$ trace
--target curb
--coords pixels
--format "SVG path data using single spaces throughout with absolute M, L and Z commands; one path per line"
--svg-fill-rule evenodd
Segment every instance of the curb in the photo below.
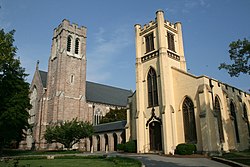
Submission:
M 212 157 L 211 159 L 215 161 L 223 163 L 234 167 L 248 167 L 248 165 L 245 165 L 240 163 L 225 159 L 217 157 Z

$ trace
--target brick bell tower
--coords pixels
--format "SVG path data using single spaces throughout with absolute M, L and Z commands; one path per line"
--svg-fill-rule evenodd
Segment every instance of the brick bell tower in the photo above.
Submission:
M 80 27 L 76 24 L 72 24 L 67 20 L 63 20 L 61 24 L 56 28 L 55 27 L 52 41 L 51 54 L 49 60 L 48 66 L 47 89 L 47 111 L 45 116 L 47 119 L 47 123 L 58 122 L 67 120 L 71 120 L 76 117 L 80 120 L 85 120 L 85 115 L 84 111 L 86 103 L 85 93 L 86 85 L 86 27 Z

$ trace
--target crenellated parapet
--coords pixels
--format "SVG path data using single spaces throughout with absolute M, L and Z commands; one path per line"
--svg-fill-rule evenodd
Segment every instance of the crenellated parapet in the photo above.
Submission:
M 79 27 L 78 24 L 73 23 L 71 24 L 70 25 L 70 21 L 66 19 L 64 19 L 60 25 L 56 28 L 54 30 L 53 38 L 55 38 L 59 35 L 60 35 L 63 30 L 70 32 L 68 33 L 73 33 L 77 35 L 82 37 L 86 37 L 86 34 L 87 28 L 83 26 Z

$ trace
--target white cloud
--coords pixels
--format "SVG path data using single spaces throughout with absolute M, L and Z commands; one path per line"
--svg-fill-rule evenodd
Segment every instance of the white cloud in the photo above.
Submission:
M 116 63 L 116 62 L 119 58 L 119 56 L 124 55 L 123 53 L 126 49 L 130 45 L 133 43 L 132 38 L 133 33 L 129 31 L 131 30 L 125 26 L 122 26 L 112 30 L 106 30 L 102 27 L 100 27 L 98 32 L 94 34 L 94 41 L 95 41 L 94 45 L 95 47 L 92 46 L 92 50 L 88 51 L 87 54 L 87 76 L 88 80 L 94 81 L 97 82 L 104 82 L 111 78 L 112 76 L 112 70 L 110 70 L 110 65 Z
M 190 13 L 193 10 L 197 8 L 202 8 L 204 9 L 210 7 L 210 4 L 206 1 L 208 0 L 187 0 L 183 1 L 179 1 L 175 2 L 172 8 L 171 7 L 166 9 L 168 13 L 169 12 L 173 14 L 178 14 L 176 13 L 180 12 L 184 14 Z

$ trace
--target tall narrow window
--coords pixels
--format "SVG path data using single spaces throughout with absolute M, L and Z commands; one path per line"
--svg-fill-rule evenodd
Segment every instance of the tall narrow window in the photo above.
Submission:
M 76 38 L 75 43 L 75 54 L 78 54 L 79 52 L 79 38 Z
M 243 109 L 244 121 L 245 121 L 247 126 L 249 138 L 250 136 L 250 129 L 248 115 L 246 106 L 245 102 L 243 105 Z
M 240 141 L 238 127 L 237 119 L 236 114 L 235 107 L 232 101 L 231 100 L 230 107 L 230 112 L 233 119 L 235 131 L 236 139 L 237 143 L 240 143 Z
M 157 84 L 157 78 L 155 70 L 151 67 L 148 73 L 147 79 L 148 91 L 148 106 L 150 107 L 157 106 L 158 104 L 158 99 Z
M 154 50 L 154 44 L 153 33 L 150 34 L 146 36 L 145 35 L 146 48 L 146 52 L 149 52 Z
M 168 48 L 168 49 L 174 51 L 175 53 L 175 45 L 174 38 L 174 34 L 173 34 L 169 32 L 167 32 Z
M 183 112 L 184 131 L 185 137 L 185 142 L 188 143 L 197 143 L 196 125 L 195 122 L 194 105 L 191 99 L 187 97 L 186 97 L 183 102 L 182 108 Z
M 71 50 L 72 37 L 69 35 L 67 39 L 67 51 L 70 52 Z
M 216 112 L 217 116 L 217 122 L 218 126 L 219 138 L 221 143 L 224 142 L 223 126 L 222 121 L 221 111 L 219 99 L 216 95 L 215 100 L 215 104 L 214 111 Z

